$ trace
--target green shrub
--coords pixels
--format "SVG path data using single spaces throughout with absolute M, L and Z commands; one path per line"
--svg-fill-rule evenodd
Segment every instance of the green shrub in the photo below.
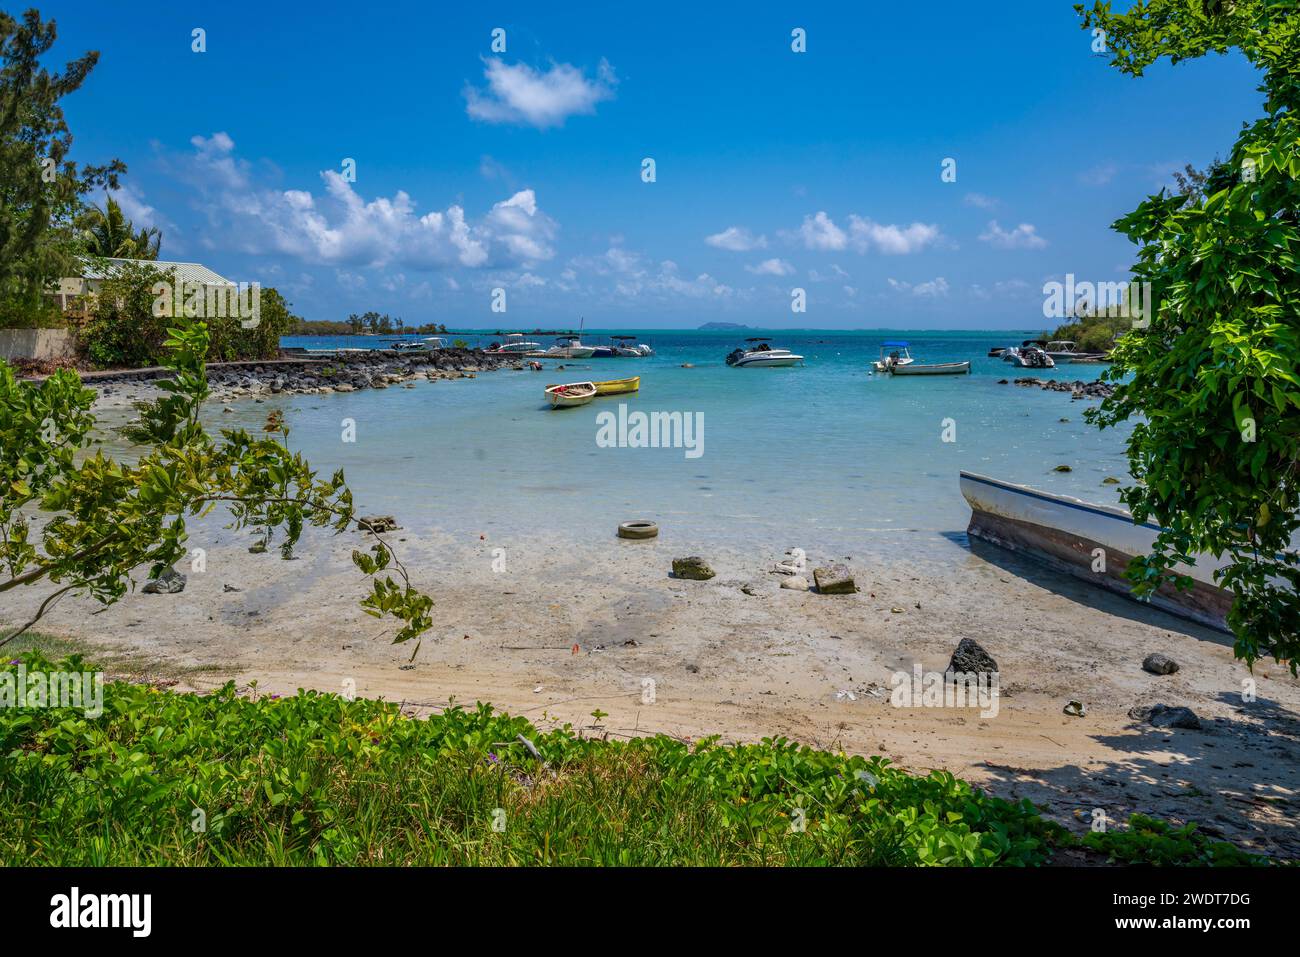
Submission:
M 0 863 L 67 865 L 231 864 L 896 865 L 1036 865 L 1048 860 L 1054 844 L 1073 842 L 1060 828 L 1041 819 L 1032 805 L 993 798 L 942 771 L 916 777 L 891 767 L 887 760 L 821 752 L 779 738 L 729 747 L 710 739 L 690 744 L 665 736 L 616 741 L 580 737 L 568 726 L 545 732 L 481 703 L 471 710 L 455 706 L 425 720 L 408 719 L 393 704 L 304 691 L 288 698 L 242 698 L 230 683 L 212 695 L 177 694 L 115 681 L 105 686 L 103 715 L 92 719 L 73 709 L 0 708 Z M 1091 836 L 1084 842 L 1124 859 L 1140 859 L 1139 848 L 1155 842 L 1162 862 L 1239 863 L 1245 858 L 1210 853 L 1180 832 L 1154 832 L 1148 827 L 1131 837 Z M 55 665 L 36 652 L 22 653 L 28 670 L 79 670 L 85 666 L 76 656 Z

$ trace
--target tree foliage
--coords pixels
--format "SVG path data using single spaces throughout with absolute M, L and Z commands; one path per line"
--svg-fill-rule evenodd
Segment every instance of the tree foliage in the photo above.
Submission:
M 92 445 L 92 394 L 72 371 L 58 371 L 38 385 L 17 381 L 9 367 L 0 361 L 0 593 L 30 585 L 56 585 L 35 608 L 29 620 L 0 638 L 1 646 L 34 625 L 64 593 L 85 593 L 108 605 L 122 598 L 140 569 L 156 575 L 186 557 L 187 521 L 227 507 L 234 528 L 251 530 L 262 548 L 277 540 L 287 558 L 307 525 L 343 531 L 354 525 L 352 498 L 341 471 L 321 479 L 302 456 L 287 449 L 288 428 L 277 412 L 270 416 L 260 437 L 240 428 L 211 436 L 200 422 L 200 408 L 208 392 L 204 364 L 209 334 L 204 322 L 182 323 L 167 330 L 165 360 L 175 377 L 160 383 L 163 398 L 136 406 L 140 417 L 125 433 L 147 449 L 134 465 L 113 460 Z M 382 537 L 372 532 L 369 552 L 353 552 L 354 563 L 372 578 L 371 590 L 361 603 L 368 613 L 397 620 L 396 643 L 416 638 L 431 627 L 431 600 L 411 586 L 407 573 Z M 38 537 L 30 523 L 37 508 L 46 515 Z
M 90 255 L 108 258 L 123 258 L 143 260 L 156 260 L 160 254 L 161 232 L 155 227 L 142 227 L 137 231 L 133 223 L 126 217 L 118 203 L 110 195 L 102 207 L 93 205 L 81 215 L 79 224 L 81 239 Z
M 98 61 L 98 52 L 89 52 L 67 64 L 62 73 L 49 72 L 40 62 L 57 39 L 54 21 L 43 22 L 36 10 L 28 10 L 20 21 L 0 10 L 0 294 L 36 299 L 48 279 L 64 274 L 78 246 L 71 226 L 80 208 L 81 197 L 95 189 L 116 188 L 126 165 L 116 160 L 102 166 L 79 167 L 67 157 L 73 140 L 58 101 L 80 87 Z
M 1300 278 L 1296 260 L 1300 236 L 1300 1 L 1290 0 L 1143 0 L 1121 15 L 1100 1 L 1090 11 L 1077 6 L 1085 28 L 1104 30 L 1115 68 L 1137 77 L 1162 57 L 1174 62 L 1237 49 L 1263 73 L 1264 115 L 1242 128 L 1226 162 L 1212 166 L 1193 192 L 1152 195 L 1113 226 L 1139 245 L 1133 279 L 1151 283 L 1156 306 L 1148 328 L 1122 337 L 1107 376 L 1117 389 L 1091 416 L 1102 427 L 1134 421 L 1127 455 L 1137 484 L 1121 493 L 1138 521 L 1155 520 L 1163 527 L 1151 554 L 1129 563 L 1128 575 L 1143 593 L 1174 577 L 1174 564 L 1202 551 L 1228 559 L 1218 581 L 1237 595 L 1228 621 L 1236 636 L 1236 654 L 1250 662 L 1267 655 L 1289 662 L 1294 674 L 1300 657 L 1300 563 L 1293 549 L 1300 505 Z

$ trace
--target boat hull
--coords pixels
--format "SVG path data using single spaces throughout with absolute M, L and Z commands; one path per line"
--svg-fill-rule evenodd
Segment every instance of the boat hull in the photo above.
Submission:
M 640 376 L 621 379 L 604 381 L 595 383 L 597 396 L 602 396 L 626 394 L 639 391 Z
M 889 370 L 890 374 L 897 376 L 955 375 L 966 374 L 970 373 L 970 361 L 930 364 L 911 364 L 894 367 Z
M 736 368 L 751 367 L 785 367 L 797 365 L 803 361 L 803 356 L 788 355 L 773 358 L 753 357 L 737 360 L 732 366 Z
M 1121 508 L 1095 504 L 964 471 L 960 473 L 960 488 L 972 511 L 968 532 L 970 536 L 1031 557 L 1052 568 L 1111 591 L 1131 597 L 1131 584 L 1123 576 L 1131 558 L 1149 553 L 1160 528 L 1152 523 L 1135 523 L 1130 513 Z M 1218 630 L 1227 631 L 1226 617 L 1233 603 L 1233 593 L 1216 585 L 1212 574 L 1226 563 L 1209 555 L 1200 555 L 1194 565 L 1175 565 L 1176 572 L 1192 577 L 1192 589 L 1180 592 L 1169 585 L 1163 586 L 1148 599 L 1152 606 Z

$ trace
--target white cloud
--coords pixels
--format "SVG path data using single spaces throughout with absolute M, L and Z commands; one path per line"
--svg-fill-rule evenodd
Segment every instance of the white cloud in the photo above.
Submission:
M 949 289 L 949 284 L 944 277 L 937 277 L 932 280 L 914 285 L 906 282 L 890 278 L 887 281 L 891 288 L 898 292 L 909 293 L 914 296 L 926 298 L 933 298 L 947 296 Z
M 794 274 L 795 268 L 788 262 L 779 258 L 770 258 L 754 266 L 746 265 L 745 269 L 749 272 L 760 275 L 785 276 Z
M 1079 181 L 1085 185 L 1099 187 L 1110 183 L 1118 171 L 1118 167 L 1113 163 L 1104 163 L 1093 167 L 1078 175 Z
M 760 248 L 766 248 L 767 244 L 766 237 L 761 235 L 756 236 L 743 227 L 731 226 L 721 232 L 706 237 L 705 242 L 714 247 L 731 251 L 748 251 Z
M 980 240 L 1002 249 L 1036 249 L 1046 247 L 1049 242 L 1037 234 L 1035 226 L 1023 222 L 1010 231 L 1003 230 L 996 220 L 991 220 L 985 232 L 978 236 Z
M 832 263 L 830 269 L 832 274 L 825 274 L 814 268 L 809 270 L 808 275 L 809 282 L 822 282 L 833 281 L 838 278 L 841 279 L 851 279 L 850 274 L 837 264 Z
M 197 190 L 196 204 L 209 218 L 208 237 L 231 237 L 243 251 L 254 254 L 277 252 L 311 263 L 349 267 L 384 267 L 393 265 L 420 270 L 448 267 L 524 266 L 552 258 L 558 225 L 539 208 L 534 190 L 524 189 L 495 204 L 478 222 L 471 222 L 459 204 L 420 215 L 413 199 L 404 191 L 366 201 L 338 171 L 323 170 L 324 193 L 264 188 L 253 183 L 249 165 L 235 158 L 233 141 L 224 133 L 192 138 L 195 150 L 182 171 Z
M 996 208 L 999 204 L 999 200 L 993 197 L 974 192 L 966 194 L 963 200 L 964 204 L 970 206 L 988 210 Z
M 847 235 L 830 218 L 825 211 L 819 211 L 811 216 L 805 216 L 798 233 L 807 248 L 817 250 L 840 251 L 846 248 L 848 241 Z
M 843 251 L 850 248 L 862 254 L 873 251 L 889 255 L 901 255 L 915 253 L 938 241 L 942 235 L 939 226 L 917 222 L 905 226 L 894 224 L 882 224 L 856 214 L 849 214 L 847 232 L 836 224 L 824 210 L 805 217 L 795 237 L 808 249 L 824 251 Z
M 856 250 L 863 253 L 873 250 L 889 255 L 904 255 L 918 252 L 937 241 L 942 234 L 936 225 L 914 222 L 907 226 L 880 224 L 856 215 L 850 215 L 850 242 Z
M 570 64 L 552 64 L 549 70 L 541 72 L 524 63 L 509 65 L 499 58 L 484 58 L 487 87 L 482 89 L 467 85 L 464 92 L 469 116 L 489 123 L 515 123 L 544 128 L 562 125 L 570 116 L 595 113 L 596 104 L 613 97 L 617 79 L 611 66 L 602 57 L 594 79 L 588 79 L 582 70 Z
M 677 297 L 720 300 L 732 297 L 736 290 L 706 273 L 701 273 L 692 278 L 684 278 L 677 263 L 668 259 L 656 265 L 648 263 L 641 255 L 618 246 L 611 246 L 604 254 L 597 256 L 580 256 L 572 260 L 565 272 L 571 274 L 575 283 L 579 272 L 605 281 L 616 296 L 623 299 L 635 299 L 643 297 L 666 299 Z

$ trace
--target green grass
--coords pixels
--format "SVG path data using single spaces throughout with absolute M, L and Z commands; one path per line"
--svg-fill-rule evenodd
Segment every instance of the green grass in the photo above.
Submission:
M 886 760 L 822 752 L 777 739 L 751 745 L 687 744 L 662 736 L 624 741 L 582 739 L 567 726 L 546 732 L 483 705 L 418 720 L 402 717 L 394 704 L 305 692 L 284 699 L 239 697 L 231 684 L 211 695 L 177 694 L 142 685 L 114 681 L 104 686 L 104 713 L 94 720 L 71 708 L 0 708 L 0 863 L 66 865 L 406 865 L 1034 865 L 1048 862 L 1055 847 L 1076 842 L 1025 802 L 1015 804 L 986 795 L 944 772 L 919 777 L 892 768 Z M 1244 863 L 1245 854 L 1192 833 L 1147 831 L 1126 832 L 1095 852 L 1138 861 L 1147 842 L 1159 841 L 1164 863 Z M 55 665 L 36 650 L 19 655 L 30 670 L 82 670 L 77 655 Z M 535 744 L 543 760 L 534 757 L 519 736 Z

